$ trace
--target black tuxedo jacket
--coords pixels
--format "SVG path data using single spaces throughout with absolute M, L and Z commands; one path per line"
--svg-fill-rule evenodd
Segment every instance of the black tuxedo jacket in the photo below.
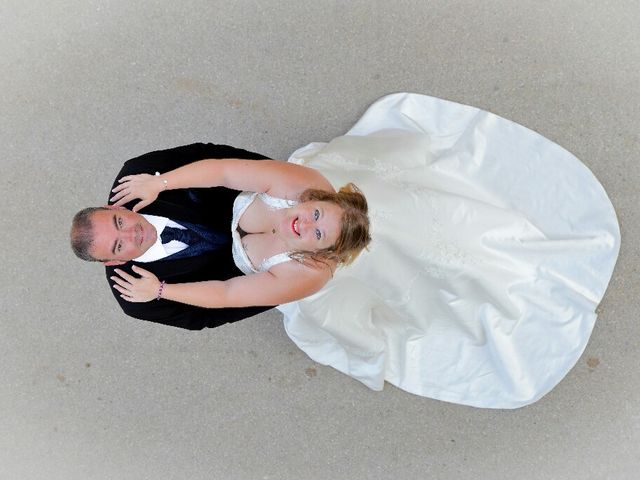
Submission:
M 233 202 L 239 191 L 220 187 L 215 188 L 171 190 L 161 193 L 156 201 L 144 208 L 139 212 L 167 217 L 178 222 L 183 221 L 202 224 L 215 231 L 230 232 Z M 214 327 L 255 315 L 272 307 L 258 307 L 205 309 L 162 299 L 143 303 L 131 303 L 121 298 L 116 290 L 112 288 L 113 282 L 108 278 L 114 275 L 114 267 L 106 267 L 106 276 L 115 297 L 126 314 L 132 317 L 182 328 L 196 330 L 208 327 Z M 219 250 L 196 257 L 180 258 L 173 260 L 169 257 L 165 259 L 146 263 L 129 262 L 118 267 L 134 275 L 131 268 L 134 264 L 154 273 L 161 280 L 171 283 L 180 283 L 210 280 L 224 280 L 244 274 L 234 265 L 230 245 Z M 222 158 L 267 159 L 262 155 L 227 146 L 199 143 L 166 150 L 152 152 L 127 161 L 117 176 L 112 188 L 116 186 L 119 179 L 123 176 L 142 173 L 166 172 L 195 161 L 208 158 Z M 130 202 L 125 207 L 131 209 L 136 202 Z

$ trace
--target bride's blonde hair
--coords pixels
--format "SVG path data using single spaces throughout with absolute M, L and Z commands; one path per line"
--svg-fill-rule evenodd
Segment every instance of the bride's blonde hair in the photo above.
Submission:
M 301 194 L 299 199 L 301 203 L 309 201 L 323 201 L 332 203 L 338 206 L 343 210 L 340 233 L 336 242 L 333 246 L 315 251 L 297 251 L 290 254 L 291 258 L 303 262 L 308 259 L 318 261 L 323 263 L 335 261 L 338 265 L 347 265 L 353 262 L 364 248 L 368 246 L 371 240 L 369 230 L 368 205 L 365 197 L 355 184 L 349 183 L 336 192 L 313 189 L 307 189 Z

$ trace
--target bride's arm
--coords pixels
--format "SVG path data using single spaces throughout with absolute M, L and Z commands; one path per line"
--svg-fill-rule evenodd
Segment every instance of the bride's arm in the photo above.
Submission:
M 266 160 L 259 162 L 240 159 L 207 159 L 190 164 L 159 176 L 161 182 L 167 181 L 167 189 L 173 189 L 224 186 L 231 189 L 258 192 L 268 192 L 292 190 L 303 190 L 307 188 L 320 188 L 328 182 L 318 171 L 307 167 L 277 160 Z
M 173 189 L 214 187 L 221 186 L 236 190 L 259 192 L 268 192 L 272 195 L 280 198 L 295 199 L 307 188 L 332 190 L 330 183 L 320 172 L 311 168 L 282 161 L 266 160 L 258 162 L 240 159 L 208 159 L 195 162 L 157 176 L 145 174 L 127 176 L 120 179 L 120 185 L 113 189 L 114 195 L 111 199 L 117 207 L 138 198 L 142 200 L 132 208 L 137 211 L 155 200 L 160 192 Z
M 245 307 L 250 306 L 268 306 L 286 303 L 304 298 L 320 290 L 331 277 L 331 269 L 327 266 L 314 268 L 292 262 L 288 262 L 275 269 L 276 274 L 271 271 L 237 277 L 224 281 L 210 281 L 170 284 L 161 283 L 154 274 L 134 265 L 133 270 L 141 277 L 137 278 L 119 269 L 114 270 L 120 277 L 111 277 L 115 282 L 114 287 L 126 301 L 145 302 L 160 298 L 205 308 Z
M 277 277 L 269 272 L 261 273 L 238 277 L 225 281 L 209 281 L 184 284 L 169 284 L 164 287 L 162 298 L 201 307 L 210 308 L 260 306 L 269 305 L 278 305 L 302 299 L 320 290 L 331 276 L 301 275 L 297 279 Z

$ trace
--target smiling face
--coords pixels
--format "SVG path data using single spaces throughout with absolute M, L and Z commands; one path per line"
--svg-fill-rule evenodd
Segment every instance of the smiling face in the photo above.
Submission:
M 94 212 L 91 217 L 91 222 L 94 239 L 89 252 L 93 257 L 104 261 L 106 265 L 117 265 L 141 256 L 155 243 L 157 236 L 155 228 L 140 214 L 121 208 L 111 208 Z
M 315 251 L 332 247 L 338 239 L 341 229 L 343 210 L 336 204 L 324 201 L 307 201 L 287 210 L 280 224 L 280 230 L 292 250 L 303 251 Z

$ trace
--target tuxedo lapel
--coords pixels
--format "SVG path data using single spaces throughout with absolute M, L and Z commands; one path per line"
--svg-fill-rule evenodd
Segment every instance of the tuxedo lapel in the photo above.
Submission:
M 187 206 L 160 199 L 156 199 L 158 200 L 143 209 L 138 213 L 156 215 L 165 217 L 176 222 L 185 221 L 192 223 L 201 224 L 203 223 L 203 213 L 199 206 L 190 204 Z
M 173 259 L 170 257 L 152 262 L 144 263 L 133 262 L 137 265 L 152 272 L 160 279 L 167 280 L 180 277 L 186 275 L 190 275 L 204 263 L 206 255 L 196 257 L 185 257 Z
M 242 275 L 242 272 L 237 268 L 233 262 L 230 246 L 225 246 L 220 249 L 202 254 L 197 256 L 173 258 L 170 256 L 163 259 L 152 262 L 144 263 L 132 262 L 142 268 L 150 271 L 162 280 L 173 281 L 179 278 L 179 282 L 189 282 L 200 281 L 209 279 L 214 280 L 226 280 L 233 277 Z

